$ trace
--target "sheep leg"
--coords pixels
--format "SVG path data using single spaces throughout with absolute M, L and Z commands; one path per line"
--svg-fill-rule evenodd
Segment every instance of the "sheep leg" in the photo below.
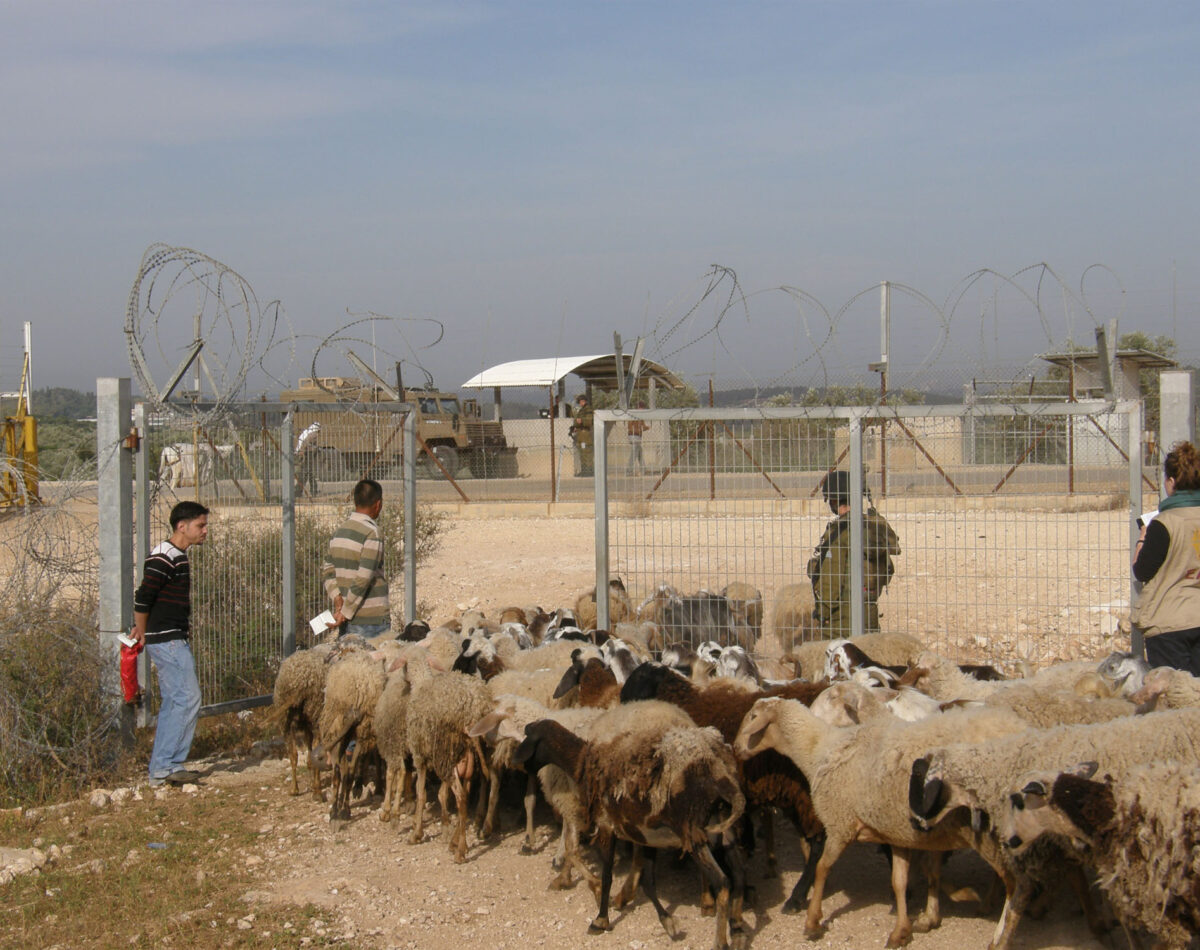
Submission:
M 807 839 L 808 851 L 804 869 L 791 894 L 783 906 L 782 912 L 786 914 L 799 914 L 805 905 L 805 901 L 812 886 L 817 865 L 821 858 L 825 848 L 826 836 L 824 831 L 812 836 Z
M 396 793 L 396 770 L 389 767 L 386 774 L 386 781 L 384 789 L 383 800 L 381 805 L 379 817 L 381 822 L 390 822 L 392 815 L 392 800 Z
M 348 800 L 350 783 L 350 775 L 345 758 L 344 751 L 346 744 L 342 739 L 333 744 L 330 754 L 333 761 L 333 799 L 330 816 L 332 821 L 348 820 L 350 816 Z
M 598 903 L 598 914 L 588 927 L 588 933 L 593 935 L 611 931 L 612 927 L 608 916 L 609 904 L 616 844 L 615 835 L 609 833 L 606 841 L 602 848 L 602 866 L 600 880 L 600 891 Z
M 940 907 L 941 875 L 947 852 L 924 852 L 923 856 L 928 884 L 928 891 L 925 909 L 912 924 L 912 931 L 924 933 L 940 926 L 942 919 Z
M 748 943 L 749 935 L 744 923 L 743 914 L 747 890 L 746 881 L 746 855 L 739 842 L 730 838 L 726 832 L 719 850 L 719 858 L 730 879 L 731 892 L 729 917 L 730 921 L 730 942 L 734 950 L 744 950 Z
M 476 833 L 485 838 L 491 837 L 496 827 L 500 785 L 501 771 L 494 763 L 488 782 L 487 810 L 481 829 Z M 528 780 L 533 781 L 532 776 L 527 776 Z
M 319 757 L 315 753 L 311 737 L 308 743 L 307 762 L 310 775 L 310 784 L 312 800 L 323 803 L 326 799 L 325 794 L 321 786 Z
M 839 838 L 831 842 L 827 838 L 823 852 L 817 863 L 808 904 L 805 926 L 805 937 L 810 940 L 817 940 L 824 934 L 824 928 L 821 923 L 823 894 L 829 871 L 850 841 Z
M 530 774 L 527 778 L 527 782 L 524 797 L 524 804 L 526 823 L 525 840 L 520 850 L 521 854 L 532 854 L 534 849 L 534 813 L 536 802 L 536 780 L 534 775 Z
M 402 766 L 402 770 L 404 775 L 404 789 L 402 795 L 402 800 L 410 801 L 415 803 L 416 792 L 415 785 L 415 771 L 408 768 L 408 762 L 406 757 Z
M 655 873 L 656 857 L 657 853 L 655 849 L 646 849 L 648 853 L 644 855 L 641 884 L 644 891 L 654 907 L 661 925 L 672 940 L 677 939 L 679 935 L 676 923 L 672 915 L 665 910 L 657 895 Z
M 766 870 L 766 877 L 773 878 L 778 876 L 778 864 L 776 852 L 776 843 L 774 813 L 774 808 L 769 807 L 762 809 L 762 824 L 767 853 Z
M 730 880 L 715 859 L 707 842 L 703 842 L 694 849 L 693 854 L 708 884 L 716 893 L 716 929 L 714 950 L 729 950 L 730 884 Z
M 1026 875 L 1017 877 L 1005 872 L 1002 876 L 1005 886 L 1006 896 L 992 940 L 988 946 L 988 950 L 1008 950 L 1016 927 L 1029 901 L 1032 891 L 1032 883 Z
M 291 769 L 292 785 L 291 795 L 296 796 L 300 795 L 300 790 L 298 782 L 298 749 L 296 736 L 292 730 L 288 729 L 286 736 L 287 751 Z
M 438 803 L 440 811 L 439 820 L 442 825 L 447 825 L 451 822 L 449 804 L 450 785 L 442 781 L 439 786 L 438 795 Z
M 888 949 L 905 946 L 912 941 L 912 926 L 907 907 L 907 886 L 911 856 L 910 850 L 892 845 L 892 856 L 891 880 L 896 907 L 896 923 L 885 945 Z
M 421 843 L 423 836 L 423 823 L 427 792 L 426 786 L 427 770 L 423 761 L 414 763 L 416 775 L 416 796 L 414 826 L 408 840 L 412 844 Z
M 1090 930 L 1097 939 L 1103 939 L 1112 928 L 1098 910 L 1092 898 L 1088 882 L 1081 867 L 1073 863 L 1069 863 L 1066 874 L 1067 882 L 1075 893 L 1079 901 L 1087 923 Z
M 636 891 L 641 880 L 645 861 L 642 845 L 634 844 L 632 847 L 630 871 L 625 880 L 618 894 L 613 900 L 613 906 L 619 910 L 631 903 L 636 895 Z
M 457 806 L 457 822 L 450 846 L 454 856 L 455 863 L 465 863 L 467 850 L 466 833 L 469 805 L 470 777 L 464 779 L 457 768 L 452 773 L 451 785 Z

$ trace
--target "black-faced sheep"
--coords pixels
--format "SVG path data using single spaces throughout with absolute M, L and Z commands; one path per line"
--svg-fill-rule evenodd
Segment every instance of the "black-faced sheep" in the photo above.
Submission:
M 1200 932 L 1200 787 L 1200 767 L 1171 761 L 1134 768 L 1118 780 L 1090 781 L 1096 764 L 1019 780 L 1009 798 L 1009 806 L 1002 821 L 1001 835 L 1006 845 L 1019 853 L 1046 832 L 1064 835 L 1087 849 L 1086 856 L 1097 872 L 1099 881 L 1136 947 L 1131 930 L 1139 927 L 1151 932 L 1170 950 L 1185 950 Z
M 541 765 L 556 764 L 571 776 L 580 790 L 580 799 L 590 819 L 610 836 L 604 851 L 599 912 L 589 928 L 592 933 L 609 931 L 608 904 L 616 837 L 650 849 L 677 849 L 692 854 L 707 880 L 717 892 L 716 948 L 728 948 L 731 926 L 736 946 L 743 946 L 746 938 L 736 900 L 731 907 L 730 878 L 737 893 L 743 872 L 736 857 L 737 847 L 727 834 L 741 816 L 745 804 L 732 754 L 715 730 L 676 726 L 663 732 L 649 728 L 636 729 L 601 740 L 585 741 L 558 723 L 548 720 L 530 724 L 515 759 Z M 644 867 L 643 885 L 665 930 L 673 938 L 678 936 L 674 920 L 657 899 L 653 855 Z M 710 839 L 724 837 L 730 864 L 730 876 L 720 867 L 710 847 Z
M 860 637 L 850 638 L 851 642 L 878 665 L 890 667 L 912 666 L 917 658 L 925 648 L 921 642 L 912 636 L 896 632 L 867 633 Z M 822 639 L 797 645 L 789 654 L 794 659 L 796 675 L 812 680 L 821 679 L 824 675 L 827 649 L 835 641 Z

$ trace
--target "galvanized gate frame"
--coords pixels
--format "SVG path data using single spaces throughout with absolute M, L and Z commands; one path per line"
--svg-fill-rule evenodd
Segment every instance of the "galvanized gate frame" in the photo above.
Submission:
M 615 424 L 636 419 L 648 422 L 696 422 L 708 427 L 730 421 L 741 422 L 818 418 L 845 420 L 850 432 L 848 451 L 851 488 L 851 587 L 859 590 L 862 585 L 862 554 L 863 442 L 865 426 L 894 422 L 917 442 L 903 420 L 942 417 L 1016 416 L 1089 417 L 1102 413 L 1125 415 L 1127 419 L 1128 446 L 1122 448 L 1105 432 L 1106 438 L 1128 464 L 1129 542 L 1131 551 L 1138 534 L 1136 520 L 1142 509 L 1142 486 L 1156 487 L 1142 472 L 1140 446 L 1141 402 L 1090 400 L 1061 404 L 964 406 L 774 407 L 747 409 L 611 409 L 595 411 L 595 423 L 601 430 L 595 441 L 594 515 L 595 519 L 595 590 L 607 590 L 610 578 L 609 487 L 608 439 Z M 863 632 L 862 603 L 856 599 L 851 600 L 851 626 L 855 636 Z M 608 597 L 596 597 L 598 626 L 606 630 L 610 625 Z M 1135 603 L 1141 586 L 1130 575 L 1130 604 Z M 1135 653 L 1142 650 L 1141 632 L 1134 628 L 1132 642 Z M 1012 474 L 1011 469 L 993 490 L 997 491 Z M 956 493 L 962 493 L 942 472 L 942 476 Z M 937 470 L 938 466 L 923 448 L 919 446 Z

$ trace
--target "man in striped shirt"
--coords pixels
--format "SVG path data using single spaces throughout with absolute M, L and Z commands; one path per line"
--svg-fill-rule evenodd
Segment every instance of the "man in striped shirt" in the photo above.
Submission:
M 198 774 L 184 768 L 190 749 L 201 704 L 201 695 L 189 642 L 190 632 L 190 567 L 187 551 L 192 545 L 205 543 L 208 531 L 208 509 L 195 501 L 183 501 L 174 506 L 170 514 L 171 536 L 152 550 L 144 562 L 143 579 L 134 596 L 134 639 L 144 645 L 157 673 L 161 701 L 149 767 L 150 785 L 155 786 L 164 784 L 181 785 L 198 780 Z
M 332 602 L 335 623 L 341 627 L 341 635 L 355 634 L 370 638 L 391 628 L 387 578 L 384 569 L 384 549 L 377 520 L 382 509 L 382 489 L 378 481 L 363 478 L 354 486 L 353 495 L 355 510 L 335 532 L 329 544 L 328 556 L 322 567 L 322 579 L 327 594 Z

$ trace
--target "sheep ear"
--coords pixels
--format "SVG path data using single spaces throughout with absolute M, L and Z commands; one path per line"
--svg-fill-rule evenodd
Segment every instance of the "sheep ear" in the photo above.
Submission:
M 1093 761 L 1089 761 L 1080 763 L 1065 771 L 1064 774 L 1070 774 L 1085 779 L 1090 779 L 1095 775 L 1099 767 L 1097 762 Z
M 910 774 L 909 795 L 910 811 L 920 819 L 929 819 L 938 813 L 945 804 L 947 793 L 944 783 L 938 778 L 929 779 L 928 774 L 931 759 L 927 756 L 915 760 Z
M 493 711 L 479 720 L 467 729 L 467 735 L 473 738 L 486 735 L 497 729 L 507 716 L 507 713 L 500 711 Z
M 572 666 L 565 671 L 556 688 L 553 694 L 553 699 L 558 699 L 565 695 L 580 684 L 580 665 L 577 661 L 573 661 Z M 576 654 L 580 651 L 575 651 Z

